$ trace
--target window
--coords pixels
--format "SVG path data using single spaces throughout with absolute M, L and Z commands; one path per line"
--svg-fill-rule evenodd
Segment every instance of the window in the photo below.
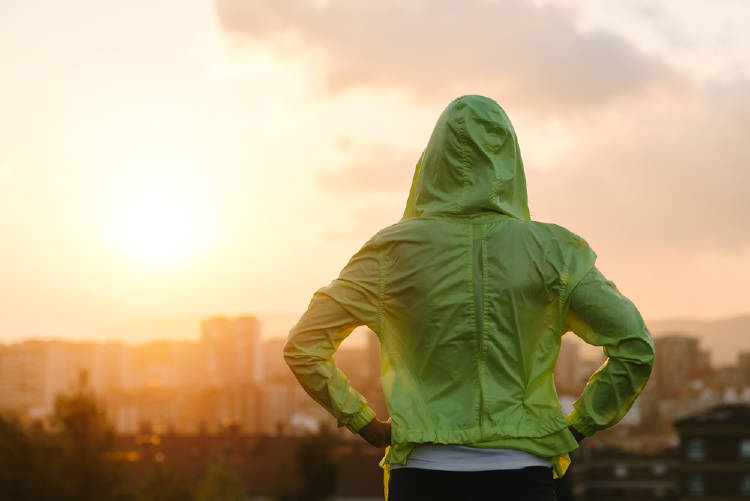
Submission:
M 628 470 L 626 465 L 620 464 L 616 464 L 613 469 L 613 476 L 618 479 L 625 478 L 628 476 Z
M 750 475 L 746 474 L 742 476 L 740 486 L 740 494 L 745 495 L 746 495 L 750 494 Z
M 655 463 L 652 467 L 652 472 L 654 476 L 662 476 L 666 474 L 667 470 L 667 465 L 663 463 Z
M 687 490 L 689 495 L 698 496 L 705 494 L 705 483 L 704 478 L 700 475 L 691 475 L 687 480 Z
M 746 461 L 750 460 L 750 439 L 741 439 L 739 449 L 739 454 L 740 460 L 744 460 Z
M 693 462 L 699 462 L 705 460 L 706 452 L 706 445 L 704 440 L 700 439 L 689 439 L 686 444 L 686 452 L 687 460 Z

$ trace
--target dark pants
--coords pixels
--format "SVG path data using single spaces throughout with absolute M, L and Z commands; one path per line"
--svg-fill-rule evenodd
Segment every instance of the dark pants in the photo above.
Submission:
M 553 476 L 551 468 L 540 466 L 534 466 L 519 469 L 465 472 L 444 471 L 409 468 L 392 469 L 390 473 L 388 501 L 436 501 L 441 500 L 462 501 L 481 501 L 485 500 L 502 501 L 557 501 L 553 481 Z

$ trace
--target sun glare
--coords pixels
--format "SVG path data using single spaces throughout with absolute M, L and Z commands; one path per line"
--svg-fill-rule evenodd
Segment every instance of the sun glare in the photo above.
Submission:
M 176 186 L 165 183 L 141 183 L 122 192 L 115 209 L 112 231 L 117 242 L 117 247 L 130 258 L 146 266 L 166 267 L 185 261 L 196 252 L 199 241 L 196 206 L 191 199 Z

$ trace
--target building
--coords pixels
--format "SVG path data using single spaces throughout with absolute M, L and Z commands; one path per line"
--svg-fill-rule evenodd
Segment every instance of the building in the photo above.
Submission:
M 680 499 L 689 500 L 736 500 L 750 498 L 750 405 L 728 405 L 724 404 L 677 421 L 675 427 L 680 438 Z
M 286 436 L 272 437 L 261 435 L 248 435 L 230 429 L 218 434 L 158 434 L 144 430 L 140 433 L 117 436 L 113 456 L 128 462 L 124 471 L 134 485 L 141 485 L 158 468 L 164 468 L 186 485 L 193 486 L 199 482 L 211 464 L 221 463 L 231 468 L 241 479 L 246 489 L 247 499 L 268 501 L 279 498 L 279 488 L 294 481 L 296 464 L 301 460 L 307 461 L 304 445 L 311 444 L 324 455 L 329 455 L 339 474 L 320 479 L 321 482 L 336 482 L 335 499 L 342 499 L 366 501 L 383 500 L 383 472 L 377 464 L 383 455 L 383 450 L 368 445 L 362 440 L 349 434 L 320 437 L 310 436 Z
M 28 413 L 34 413 L 36 409 L 41 409 L 51 404 L 46 390 L 51 354 L 49 347 L 40 342 L 26 342 L 0 348 L 0 409 L 18 411 L 25 417 L 30 417 Z
M 118 391 L 131 389 L 133 385 L 131 367 L 131 347 L 118 343 L 110 342 L 112 343 L 99 344 L 92 346 L 92 354 L 90 380 L 93 389 L 98 392 L 103 393 L 111 391 Z
M 93 343 L 65 343 L 57 341 L 45 341 L 33 340 L 0 347 L 0 409 L 16 412 L 23 419 L 35 419 L 43 417 L 53 409 L 55 398 L 58 393 L 66 391 L 77 378 L 80 371 L 91 374 L 93 363 Z
M 283 347 L 286 341 L 284 338 L 275 338 L 264 341 L 262 349 L 263 351 L 263 371 L 262 378 L 263 382 L 286 382 L 295 380 L 293 374 L 286 363 L 283 357 Z
M 570 475 L 573 487 L 574 499 L 578 501 L 597 501 L 608 500 L 629 501 L 674 500 L 678 492 L 679 459 L 678 450 L 674 448 L 665 449 L 654 454 L 637 454 L 606 446 L 600 443 L 588 444 L 584 441 L 571 455 Z
M 680 395 L 686 388 L 686 384 L 693 374 L 703 369 L 702 364 L 706 363 L 706 356 L 700 352 L 698 345 L 698 339 L 680 334 L 674 334 L 655 338 L 655 360 L 650 383 L 657 387 L 660 395 L 668 397 Z
M 222 317 L 214 317 L 201 322 L 201 341 L 205 352 L 209 383 L 218 386 L 241 384 L 255 384 L 260 383 L 262 376 L 262 365 L 260 331 L 260 322 L 256 317 L 244 316 L 233 319 Z
M 335 419 L 309 396 L 297 381 L 283 383 L 270 383 L 264 384 L 262 390 L 263 396 L 262 407 L 263 411 L 260 420 L 259 431 L 264 434 L 281 436 L 286 435 L 302 435 L 316 431 L 322 426 L 335 429 L 337 423 Z
M 738 353 L 738 362 L 737 366 L 738 378 L 739 385 L 743 388 L 750 387 L 750 351 L 747 351 Z

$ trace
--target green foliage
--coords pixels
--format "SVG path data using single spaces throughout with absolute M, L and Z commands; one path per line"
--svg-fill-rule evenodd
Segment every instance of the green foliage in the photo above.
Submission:
M 60 484 L 61 478 L 59 467 L 50 459 L 56 457 L 57 451 L 53 443 L 44 435 L 33 430 L 26 431 L 19 421 L 12 417 L 0 416 L 0 490 L 4 499 L 9 499 L 21 501 L 30 500 L 55 499 L 55 486 Z
M 192 493 L 185 481 L 162 464 L 157 463 L 149 472 L 145 480 L 138 490 L 137 495 L 138 501 L 193 501 Z
M 57 396 L 51 421 L 53 433 L 46 433 L 39 427 L 26 428 L 15 418 L 0 418 L 0 489 L 3 499 L 59 501 L 115 500 L 122 501 L 133 499 L 126 492 L 126 483 L 119 464 L 106 458 L 106 453 L 113 449 L 114 431 L 107 421 L 103 410 L 89 387 L 85 373 L 81 373 L 78 380 L 69 393 Z
M 245 487 L 242 481 L 235 470 L 227 463 L 223 461 L 219 461 L 209 465 L 197 489 L 195 501 L 241 501 L 246 498 Z
M 119 462 L 106 459 L 106 453 L 112 451 L 114 443 L 114 429 L 108 421 L 103 407 L 98 401 L 89 385 L 86 373 L 82 371 L 68 394 L 61 394 L 56 397 L 51 425 L 57 434 L 57 442 L 61 449 L 60 466 L 63 474 L 60 489 L 60 499 L 83 500 L 120 499 L 124 479 Z

